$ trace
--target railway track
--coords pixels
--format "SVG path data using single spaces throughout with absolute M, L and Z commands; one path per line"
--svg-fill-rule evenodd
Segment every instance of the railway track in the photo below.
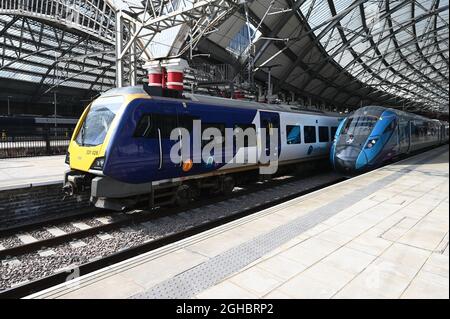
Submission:
M 160 208 L 156 211 L 137 210 L 125 212 L 117 212 L 105 211 L 95 208 L 89 208 L 77 214 L 72 213 L 64 216 L 52 219 L 48 219 L 36 222 L 0 230 L 0 245 L 3 239 L 10 237 L 16 237 L 15 244 L 9 247 L 0 246 L 0 261 L 5 258 L 27 253 L 42 247 L 48 247 L 72 240 L 78 239 L 119 228 L 123 225 L 143 222 L 172 215 L 184 211 L 197 208 L 218 202 L 233 199 L 233 198 L 272 187 L 281 185 L 291 180 L 296 180 L 297 176 L 281 176 L 271 181 L 263 183 L 250 184 L 244 189 L 237 189 L 232 195 L 224 196 L 216 196 L 212 198 L 194 202 L 182 208 Z M 29 234 L 37 232 L 49 232 L 51 236 L 40 240 Z M 88 221 L 93 219 L 94 214 L 98 214 L 98 218 L 94 218 L 94 220 L 100 222 L 98 226 L 90 226 Z M 72 231 L 63 231 L 59 225 L 69 224 L 74 227 Z
M 76 219 L 80 219 L 89 217 L 93 215 L 94 213 L 98 213 L 100 211 L 94 207 L 88 207 L 75 211 L 71 211 L 60 216 L 54 217 L 39 218 L 38 216 L 34 219 L 26 223 L 19 222 L 11 225 L 7 227 L 0 229 L 0 238 L 16 234 L 17 233 L 24 232 L 37 229 L 40 227 L 44 227 L 51 224 L 59 224 Z M 100 215 L 105 215 L 105 213 L 101 213 Z
M 0 262 L 11 270 L 36 268 L 34 273 L 23 278 L 15 277 L 7 278 L 13 272 L 0 272 L 0 298 L 18 298 L 65 281 L 75 273 L 81 275 L 184 238 L 272 206 L 304 194 L 341 181 L 342 178 L 332 173 L 326 173 L 316 176 L 299 179 L 295 177 L 281 177 L 265 183 L 252 185 L 245 189 L 235 191 L 232 195 L 212 198 L 193 203 L 184 209 L 174 208 L 147 211 L 143 210 L 117 214 L 107 222 L 56 236 L 23 244 L 16 245 L 0 250 Z M 52 258 L 62 260 L 61 256 L 69 258 L 64 267 L 52 264 Z M 46 271 L 41 271 L 45 264 L 40 263 L 41 258 L 51 265 Z M 131 235 L 132 245 L 123 245 Z M 46 251 L 54 251 L 54 254 L 45 254 Z M 76 221 L 72 223 L 77 225 L 81 221 Z M 77 240 L 85 245 L 77 244 Z M 98 245 L 99 251 L 95 250 Z
M 209 200 L 203 200 L 195 204 L 191 204 L 186 207 L 180 208 L 161 208 L 157 211 L 131 211 L 123 213 L 115 212 L 103 213 L 100 209 L 93 208 L 78 215 L 70 215 L 54 219 L 41 221 L 21 226 L 14 227 L 4 230 L 0 230 L 0 244 L 9 237 L 15 239 L 15 243 L 8 247 L 0 246 L 0 260 L 10 257 L 12 257 L 38 250 L 43 247 L 49 247 L 74 240 L 113 230 L 129 224 L 134 224 L 143 222 L 172 215 L 184 210 L 194 209 L 217 201 L 226 200 L 252 192 L 262 187 L 254 187 L 245 190 L 236 192 L 232 195 L 228 196 L 217 197 Z M 40 232 L 48 232 L 51 236 L 39 240 L 30 234 Z M 88 220 L 92 220 L 92 216 L 97 213 L 103 216 L 95 219 L 101 223 L 98 225 L 90 226 Z M 62 229 L 64 224 L 68 224 L 74 228 L 68 231 Z M 264 188 L 280 184 L 272 181 L 272 183 L 264 185 Z

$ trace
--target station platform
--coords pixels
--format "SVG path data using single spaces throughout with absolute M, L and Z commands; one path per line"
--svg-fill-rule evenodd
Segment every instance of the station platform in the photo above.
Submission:
M 70 167 L 64 162 L 65 158 L 65 155 L 51 156 L 31 157 L 7 159 L 0 159 L 0 191 L 5 190 L 53 184 L 62 182 L 64 173 Z
M 303 196 L 161 248 L 138 256 L 27 297 L 32 298 L 449 298 L 449 147 L 446 145 Z

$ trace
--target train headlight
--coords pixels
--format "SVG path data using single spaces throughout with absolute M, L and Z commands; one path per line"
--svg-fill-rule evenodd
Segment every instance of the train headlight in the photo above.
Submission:
M 104 167 L 105 158 L 103 157 L 99 157 L 101 158 L 97 158 L 94 162 L 91 167 L 91 169 L 96 170 L 103 170 L 103 165 Z
M 366 148 L 369 149 L 371 148 L 377 143 L 378 139 L 379 138 L 372 138 L 374 139 L 370 139 L 368 143 L 366 144 Z
M 65 162 L 66 164 L 70 165 L 70 153 L 68 152 L 66 153 Z

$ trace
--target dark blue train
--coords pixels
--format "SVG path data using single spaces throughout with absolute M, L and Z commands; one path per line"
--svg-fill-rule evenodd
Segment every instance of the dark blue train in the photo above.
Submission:
M 346 174 L 358 173 L 378 167 L 387 161 L 409 153 L 448 142 L 449 138 L 449 123 L 430 119 L 410 113 L 378 106 L 367 106 L 359 109 L 342 121 L 337 131 L 330 153 L 330 158 L 335 169 Z
M 76 118 L 57 117 L 28 115 L 0 116 L 0 138 L 5 139 L 17 137 L 35 137 L 33 136 L 41 137 L 46 134 L 62 136 L 70 136 L 77 122 Z
M 271 174 L 271 167 L 294 165 L 311 167 L 317 165 L 318 160 L 327 160 L 333 137 L 342 117 L 322 112 L 309 112 L 292 105 L 274 105 L 206 96 L 185 94 L 181 99 L 156 96 L 141 87 L 129 87 L 110 90 L 97 99 L 87 108 L 77 124 L 69 147 L 67 159 L 71 169 L 65 176 L 65 192 L 70 195 L 90 189 L 91 200 L 97 207 L 117 209 L 134 206 L 134 203 L 145 200 L 155 207 L 157 203 L 175 202 L 181 205 L 198 196 L 199 192 L 208 191 L 230 193 L 235 185 L 254 177 L 255 173 Z M 173 152 L 181 144 L 187 152 Z M 183 131 L 188 132 L 190 136 L 182 135 Z M 266 158 L 273 159 L 267 163 Z

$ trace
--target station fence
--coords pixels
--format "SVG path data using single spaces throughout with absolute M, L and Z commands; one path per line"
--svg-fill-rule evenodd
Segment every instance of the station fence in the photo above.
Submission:
M 34 134 L 18 133 L 16 131 L 14 135 L 10 135 L 0 130 L 0 159 L 26 157 L 56 155 L 62 155 L 66 153 L 71 138 L 72 132 L 59 132 L 55 134 L 54 132 L 46 131 L 39 134 L 33 133 Z

